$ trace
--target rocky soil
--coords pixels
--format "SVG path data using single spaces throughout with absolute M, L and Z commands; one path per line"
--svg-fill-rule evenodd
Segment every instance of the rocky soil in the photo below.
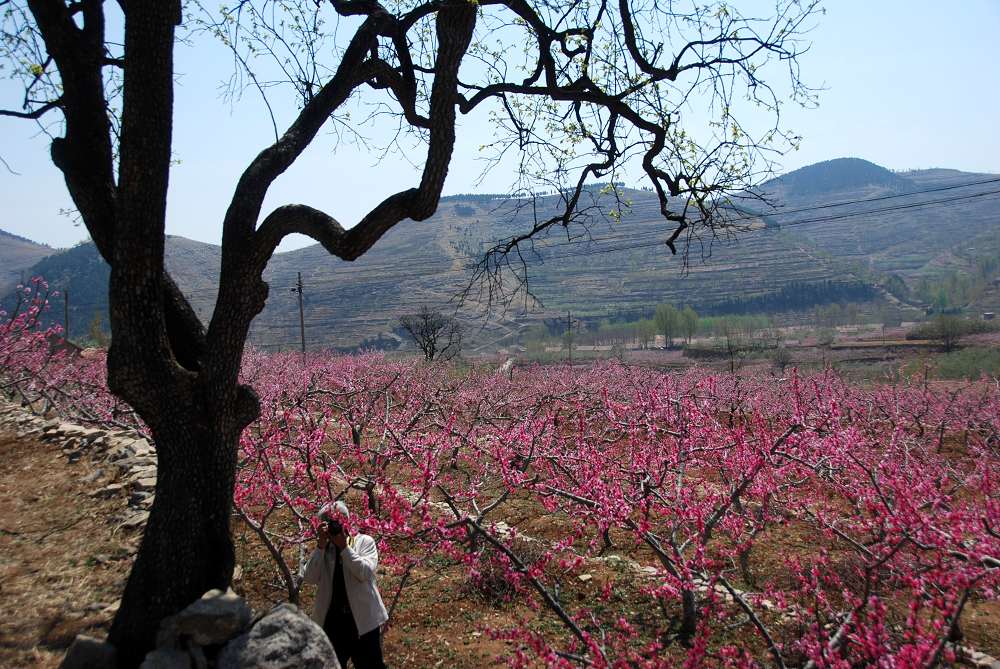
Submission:
M 147 441 L 135 433 L 98 430 L 36 417 L 0 399 L 0 602 L 0 667 L 56 667 L 77 633 L 104 636 L 118 605 L 118 600 L 134 556 L 155 485 L 155 453 Z

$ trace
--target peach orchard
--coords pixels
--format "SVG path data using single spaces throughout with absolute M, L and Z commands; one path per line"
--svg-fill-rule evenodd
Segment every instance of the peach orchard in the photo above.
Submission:
M 379 540 L 388 603 L 420 594 L 410 575 L 443 558 L 462 568 L 470 583 L 500 578 L 503 596 L 523 602 L 556 624 L 540 627 L 524 621 L 484 632 L 508 644 L 506 659 L 513 666 L 929 667 L 952 662 L 964 649 L 963 611 L 998 599 L 1000 581 L 1000 393 L 995 379 L 948 387 L 922 378 L 868 385 L 853 384 L 832 371 L 744 376 L 700 370 L 672 374 L 617 364 L 516 368 L 510 378 L 487 367 L 468 368 L 365 356 L 248 352 L 241 375 L 259 394 L 263 415 L 243 432 L 232 511 L 259 541 L 288 600 L 298 601 L 300 563 L 314 541 L 316 509 L 335 498 L 351 498 L 354 528 Z M 18 307 L 0 323 L 0 386 L 8 398 L 86 425 L 144 427 L 106 388 L 103 352 L 84 356 L 57 345 L 59 331 L 40 326 L 48 288 L 40 279 L 20 288 Z M 601 574 L 586 598 L 564 596 L 592 573 Z

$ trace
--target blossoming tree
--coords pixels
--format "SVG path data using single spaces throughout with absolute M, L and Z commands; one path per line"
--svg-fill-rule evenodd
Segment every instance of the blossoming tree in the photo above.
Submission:
M 581 198 L 588 179 L 618 175 L 631 163 L 658 196 L 670 250 L 682 235 L 724 224 L 718 207 L 727 192 L 743 189 L 766 168 L 768 153 L 792 140 L 776 126 L 754 133 L 733 114 L 744 97 L 777 117 L 781 98 L 805 94 L 797 73 L 798 38 L 814 3 L 783 0 L 769 19 L 743 17 L 725 3 L 680 12 L 672 3 L 497 0 L 381 3 L 375 0 L 233 2 L 198 20 L 233 48 L 241 64 L 289 46 L 288 78 L 297 112 L 288 126 L 249 163 L 237 183 L 223 219 L 218 299 L 206 328 L 164 268 L 164 232 L 172 135 L 176 32 L 198 3 L 85 0 L 7 0 L 1 3 L 4 56 L 26 92 L 0 114 L 32 120 L 51 117 L 58 124 L 50 151 L 87 230 L 111 269 L 109 304 L 113 343 L 107 357 L 107 386 L 134 409 L 154 437 L 160 464 L 155 503 L 110 636 L 126 666 L 136 664 L 153 642 L 158 623 L 209 589 L 228 586 L 234 566 L 230 516 L 240 434 L 260 413 L 259 398 L 238 379 L 249 325 L 269 295 L 261 274 L 280 241 L 291 232 L 309 235 L 337 258 L 356 260 L 401 220 L 425 220 L 435 212 L 454 150 L 457 114 L 496 112 L 500 144 L 522 150 L 521 173 L 561 185 L 561 210 L 494 248 L 485 265 L 487 275 L 522 243 L 550 228 L 580 223 L 589 209 Z M 352 96 L 379 95 L 401 127 L 425 141 L 426 153 L 418 182 L 389 195 L 351 227 L 307 205 L 287 204 L 265 214 L 262 202 L 275 179 L 289 168 Z M 353 20 L 354 31 L 338 41 L 322 20 L 331 15 Z M 787 85 L 769 87 L 767 78 L 779 64 L 790 75 Z M 707 116 L 690 122 L 684 114 L 694 100 Z

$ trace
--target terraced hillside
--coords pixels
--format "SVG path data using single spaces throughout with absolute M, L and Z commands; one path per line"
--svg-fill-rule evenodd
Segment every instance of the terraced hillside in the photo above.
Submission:
M 879 272 L 916 275 L 956 249 L 974 245 L 972 240 L 997 229 L 1000 219 L 997 206 L 1000 183 L 989 183 L 962 188 L 947 189 L 957 184 L 988 181 L 996 176 L 938 169 L 909 172 L 898 176 L 894 185 L 855 184 L 820 196 L 808 195 L 794 189 L 775 188 L 779 199 L 790 208 L 814 206 L 836 201 L 870 199 L 895 195 L 891 199 L 779 217 L 784 232 L 818 250 L 844 261 L 862 263 Z M 821 217 L 855 213 L 874 209 L 883 210 L 879 214 L 812 223 L 806 221 Z M 930 206 L 884 210 L 938 202 Z M 982 193 L 991 193 L 980 197 L 971 197 Z
M 655 196 L 639 189 L 624 191 L 630 206 L 617 223 L 606 215 L 615 204 L 610 196 L 593 196 L 604 215 L 594 218 L 587 234 L 582 228 L 558 229 L 523 252 L 531 294 L 484 318 L 481 304 L 472 299 L 458 312 L 474 351 L 488 351 L 516 342 L 518 331 L 541 319 L 563 316 L 568 311 L 584 319 L 647 313 L 658 302 L 687 303 L 705 311 L 729 298 L 767 294 L 790 282 L 860 280 L 878 284 L 894 274 L 908 284 L 967 266 L 976 243 L 985 248 L 1000 228 L 998 177 L 942 169 L 895 173 L 860 159 L 840 159 L 803 168 L 763 185 L 761 192 L 769 204 L 756 200 L 740 201 L 742 230 L 733 237 L 689 240 L 687 263 L 663 246 L 671 228 L 659 219 Z M 436 215 L 425 222 L 406 221 L 390 231 L 370 253 L 352 264 L 337 260 L 316 245 L 274 256 L 264 275 L 272 287 L 267 306 L 253 324 L 251 340 L 270 348 L 298 345 L 298 296 L 291 291 L 302 272 L 308 346 L 349 346 L 393 335 L 398 317 L 425 304 L 445 308 L 471 277 L 470 268 L 490 245 L 530 228 L 532 221 L 554 211 L 558 198 L 550 195 L 535 202 L 457 195 L 443 199 Z M 219 259 L 217 247 L 171 236 L 167 244 L 167 265 L 205 319 L 214 304 Z M 78 282 L 71 272 L 61 274 L 61 281 Z M 101 305 L 80 305 L 79 309 L 96 309 Z

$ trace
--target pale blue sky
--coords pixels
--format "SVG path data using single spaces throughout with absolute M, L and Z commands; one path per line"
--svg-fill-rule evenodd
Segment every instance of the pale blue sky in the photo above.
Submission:
M 997 36 L 1000 25 L 1000 0 L 905 1 L 901 0 L 827 0 L 826 14 L 817 18 L 812 50 L 802 57 L 802 77 L 813 86 L 823 86 L 817 110 L 786 109 L 786 125 L 805 137 L 800 150 L 782 158 L 785 170 L 840 156 L 858 156 L 893 169 L 946 167 L 975 172 L 1000 173 L 1000 65 Z M 232 107 L 219 100 L 219 83 L 228 74 L 229 61 L 221 47 L 209 52 L 182 47 L 178 56 L 178 82 L 175 115 L 175 156 L 179 162 L 172 170 L 167 232 L 217 244 L 220 238 L 222 217 L 239 173 L 273 135 L 259 99 L 250 94 Z M 415 169 L 397 156 L 382 160 L 352 145 L 318 141 L 272 188 L 265 209 L 289 202 L 302 202 L 323 209 L 349 226 L 386 195 L 416 182 Z M 29 123 L 0 117 L 0 154 L 18 175 L 0 169 L 0 228 L 54 246 L 68 246 L 86 237 L 86 233 L 58 211 L 72 207 L 59 174 L 48 159 L 48 140 Z M 459 141 L 444 192 L 503 191 L 510 184 L 511 176 L 498 170 L 479 188 L 474 181 L 480 170 L 476 150 L 490 131 L 483 117 L 460 120 Z M 17 102 L 16 91 L 2 83 L 0 97 L 5 107 Z M 304 238 L 282 248 L 304 245 Z M 730 3 L 742 9 L 747 2 Z

